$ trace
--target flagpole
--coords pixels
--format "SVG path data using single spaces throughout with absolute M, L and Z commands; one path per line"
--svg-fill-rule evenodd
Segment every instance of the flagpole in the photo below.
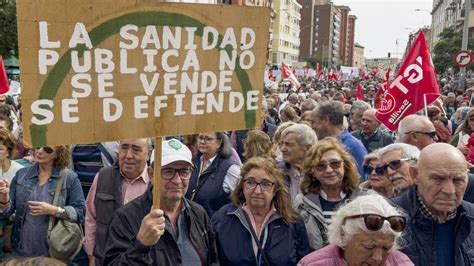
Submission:
M 428 118 L 427 104 L 426 94 L 423 94 L 424 104 L 424 108 L 425 116 L 427 116 Z

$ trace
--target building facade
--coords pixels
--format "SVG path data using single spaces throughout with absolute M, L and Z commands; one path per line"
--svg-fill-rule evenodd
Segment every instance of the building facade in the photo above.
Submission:
M 347 36 L 347 41 L 348 39 L 347 46 L 347 56 L 348 57 L 344 58 L 347 65 L 352 66 L 353 64 L 354 59 L 355 39 L 355 35 L 356 23 L 357 17 L 354 15 L 349 15 L 349 22 Z
M 314 56 L 325 66 L 334 67 L 341 65 L 352 66 L 354 59 L 354 51 L 355 25 L 356 17 L 349 14 L 351 10 L 348 6 L 335 6 L 331 1 L 303 0 L 298 0 L 302 7 L 301 12 L 300 45 L 300 61 L 304 61 L 307 58 Z
M 364 46 L 358 43 L 356 43 L 354 44 L 353 55 L 353 59 L 352 66 L 357 67 L 364 67 L 365 65 L 364 50 Z
M 272 50 L 271 62 L 274 64 L 279 64 L 284 63 L 290 65 L 294 62 L 298 62 L 299 58 L 300 40 L 299 35 L 300 31 L 301 9 L 301 5 L 295 0 L 275 0 L 273 4 L 275 12 L 275 17 L 273 21 Z

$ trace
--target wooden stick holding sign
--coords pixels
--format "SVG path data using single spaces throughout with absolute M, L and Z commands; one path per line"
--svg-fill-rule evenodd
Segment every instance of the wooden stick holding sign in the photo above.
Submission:
M 161 169 L 161 165 L 162 143 L 162 137 L 157 137 L 155 138 L 154 169 L 154 176 L 149 178 L 153 178 L 153 209 L 161 208 L 160 207 L 160 189 Z

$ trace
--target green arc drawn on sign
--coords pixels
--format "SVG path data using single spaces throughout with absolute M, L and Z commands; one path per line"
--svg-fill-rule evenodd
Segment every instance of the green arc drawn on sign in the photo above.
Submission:
M 97 26 L 89 32 L 90 39 L 94 47 L 98 45 L 108 38 L 119 33 L 121 27 L 128 24 L 133 24 L 141 27 L 149 25 L 162 26 L 187 27 L 196 27 L 195 35 L 202 37 L 203 29 L 206 25 L 195 19 L 186 15 L 181 14 L 153 11 L 145 11 L 126 14 L 107 21 Z M 46 78 L 40 90 L 39 99 L 46 99 L 53 100 L 57 93 L 61 85 L 71 68 L 71 59 L 70 55 L 73 50 L 70 48 L 58 61 L 54 66 Z M 46 134 L 48 129 L 47 125 L 37 125 L 31 124 L 30 131 L 33 147 L 38 147 L 47 145 L 47 139 Z M 236 64 L 235 72 L 244 93 L 245 98 L 247 93 L 252 87 L 247 73 Z M 254 128 L 256 121 L 255 110 L 245 110 L 245 126 L 248 128 Z M 221 50 L 220 46 L 222 42 L 222 35 L 219 35 L 216 49 Z M 86 48 L 82 45 L 74 50 L 79 51 L 81 57 L 82 53 Z M 229 44 L 223 49 L 230 53 L 232 48 Z M 239 55 L 235 61 L 239 62 Z

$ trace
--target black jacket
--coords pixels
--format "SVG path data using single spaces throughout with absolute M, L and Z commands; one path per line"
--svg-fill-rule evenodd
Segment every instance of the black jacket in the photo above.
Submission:
M 412 261 L 416 265 L 424 266 L 437 265 L 437 256 L 436 252 L 437 248 L 436 229 L 436 223 L 423 215 L 419 210 L 420 206 L 416 193 L 416 186 L 412 186 L 408 191 L 393 199 L 393 202 L 405 210 L 408 215 L 407 226 L 405 230 L 404 239 L 406 244 L 401 251 L 405 253 Z M 457 208 L 456 225 L 453 236 L 454 242 L 454 258 L 456 266 L 461 266 L 474 265 L 474 205 L 466 201 L 462 201 L 461 205 Z
M 166 231 L 161 237 L 157 244 L 151 247 L 146 247 L 140 244 L 135 237 L 139 230 L 142 220 L 151 210 L 153 198 L 151 186 L 150 189 L 143 195 L 135 199 L 118 210 L 112 221 L 109 228 L 109 232 L 104 259 L 104 265 L 176 265 L 181 264 L 181 255 L 178 247 L 172 235 Z M 218 259 L 214 236 L 208 216 L 202 207 L 195 203 L 188 201 L 190 208 L 186 208 L 185 212 L 190 228 L 190 238 L 200 257 L 203 265 L 218 265 Z

